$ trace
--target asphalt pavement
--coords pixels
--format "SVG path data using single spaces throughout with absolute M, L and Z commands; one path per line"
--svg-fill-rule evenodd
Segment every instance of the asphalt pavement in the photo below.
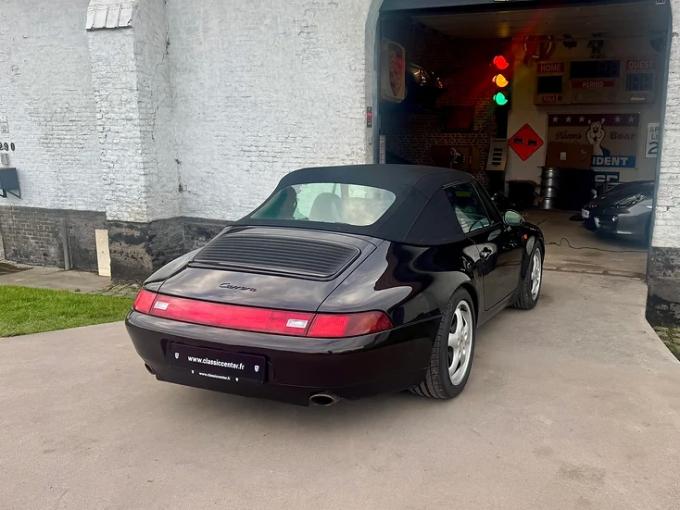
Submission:
M 120 323 L 0 340 L 0 507 L 4 509 L 181 508 L 260 509 L 418 509 L 441 508 L 484 509 L 677 509 L 680 505 L 680 364 L 672 357 L 642 317 L 646 288 L 639 279 L 546 271 L 542 299 L 534 311 L 507 310 L 478 331 L 476 356 L 468 388 L 454 401 L 430 401 L 404 393 L 347 402 L 328 408 L 307 408 L 160 383 L 146 372 Z

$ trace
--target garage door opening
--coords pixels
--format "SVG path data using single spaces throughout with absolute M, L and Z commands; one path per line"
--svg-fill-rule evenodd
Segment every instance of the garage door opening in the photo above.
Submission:
M 380 140 L 376 156 L 379 162 L 436 165 L 469 171 L 486 187 L 503 209 L 516 209 L 542 227 L 550 244 L 546 266 L 564 270 L 644 276 L 646 269 L 646 253 L 653 220 L 653 199 L 659 159 L 659 142 L 664 113 L 670 24 L 670 5 L 654 0 L 615 2 L 480 2 L 464 8 L 455 7 L 456 2 L 433 2 L 438 8 L 422 8 L 424 2 L 385 1 L 378 23 L 378 124 Z

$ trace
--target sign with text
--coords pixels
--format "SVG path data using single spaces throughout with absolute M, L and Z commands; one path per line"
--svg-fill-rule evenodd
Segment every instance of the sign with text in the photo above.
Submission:
M 575 104 L 630 104 L 653 103 L 658 83 L 657 82 L 658 57 L 649 56 L 642 58 L 616 59 L 593 59 L 543 62 L 537 63 L 535 74 L 536 83 L 534 101 L 538 105 Z
M 647 140 L 646 144 L 645 157 L 648 159 L 653 159 L 658 157 L 659 150 L 660 132 L 660 123 L 649 123 L 647 131 Z
M 637 145 L 640 117 L 638 113 L 604 114 L 575 114 L 549 114 L 548 140 L 551 142 L 579 144 L 587 144 L 593 147 L 592 168 L 627 168 L 632 169 L 636 167 Z
M 537 73 L 539 75 L 564 74 L 565 70 L 565 62 L 538 62 Z

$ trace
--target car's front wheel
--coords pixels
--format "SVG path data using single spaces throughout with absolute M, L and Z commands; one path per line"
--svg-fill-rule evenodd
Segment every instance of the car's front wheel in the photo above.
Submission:
M 421 396 L 438 399 L 450 399 L 458 395 L 463 389 L 468 379 L 471 369 L 475 343 L 475 312 L 470 294 L 465 289 L 458 289 L 453 296 L 442 319 L 433 347 L 429 365 L 424 380 L 419 384 L 411 388 L 412 392 Z
M 526 273 L 519 286 L 516 292 L 515 299 L 513 303 L 513 307 L 521 309 L 532 309 L 538 301 L 542 285 L 543 267 L 543 253 L 540 244 L 537 243 L 532 252 Z

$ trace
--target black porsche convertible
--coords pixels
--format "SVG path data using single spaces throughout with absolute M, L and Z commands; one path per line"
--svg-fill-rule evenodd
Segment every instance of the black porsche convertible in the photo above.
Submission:
M 540 295 L 545 244 L 541 231 L 512 210 L 501 214 L 483 188 L 468 173 L 442 168 L 399 165 L 361 165 L 297 170 L 285 176 L 268 199 L 252 213 L 230 225 L 204 247 L 180 257 L 148 277 L 125 321 L 130 335 L 148 370 L 160 380 L 244 395 L 272 398 L 302 404 L 330 405 L 341 398 L 351 399 L 376 393 L 408 389 L 421 396 L 439 399 L 453 398 L 464 388 L 470 373 L 476 341 L 476 328 L 507 306 L 533 309 Z

